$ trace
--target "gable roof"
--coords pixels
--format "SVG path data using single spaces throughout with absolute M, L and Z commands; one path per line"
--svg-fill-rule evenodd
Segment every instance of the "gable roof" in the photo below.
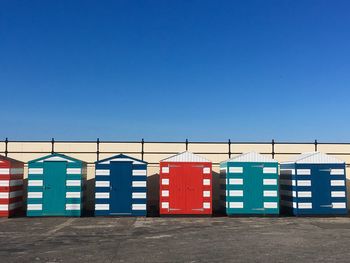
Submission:
M 134 165 L 135 164 L 147 164 L 147 162 L 131 157 L 123 154 L 119 154 L 108 158 L 97 161 L 94 163 L 103 164 L 108 164 L 112 161 L 132 161 Z
M 188 151 L 186 151 L 172 156 L 165 159 L 161 160 L 161 162 L 212 162 L 209 160 L 205 159 L 205 158 Z
M 305 164 L 309 164 L 316 163 L 314 164 L 323 163 L 341 163 L 341 164 L 345 163 L 344 161 L 334 157 L 321 152 L 308 152 L 306 153 L 300 154 L 290 161 L 284 162 L 282 163 L 290 163 Z
M 63 154 L 56 153 L 52 154 L 42 157 L 29 161 L 28 163 L 40 162 L 49 161 L 62 161 L 73 162 L 77 162 L 84 163 L 83 161 L 76 159 L 75 158 L 64 155 L 64 154 Z
M 1 155 L 0 156 L 0 163 L 12 162 L 23 163 L 24 163 L 24 162 L 8 157 Z
M 256 162 L 273 163 L 277 163 L 278 161 L 274 159 L 268 157 L 256 152 L 248 152 L 234 157 L 224 162 Z

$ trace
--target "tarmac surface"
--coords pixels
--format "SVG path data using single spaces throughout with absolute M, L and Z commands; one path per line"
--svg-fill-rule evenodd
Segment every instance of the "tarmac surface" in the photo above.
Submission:
M 0 218 L 0 262 L 155 262 L 350 262 L 350 217 L 328 218 L 282 217 L 271 218 L 247 217 L 240 218 L 229 217 L 149 218 L 86 217 L 85 218 Z

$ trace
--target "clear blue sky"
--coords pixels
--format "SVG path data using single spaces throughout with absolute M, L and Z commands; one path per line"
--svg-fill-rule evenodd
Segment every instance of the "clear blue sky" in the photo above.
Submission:
M 282 140 L 305 141 L 316 139 L 327 141 L 350 141 L 350 1 L 295 0 L 255 1 L 128 1 L 27 1 L 1 0 L 0 5 L 0 138 L 21 139 L 87 139 L 130 140 L 144 138 L 148 140 L 228 140 Z

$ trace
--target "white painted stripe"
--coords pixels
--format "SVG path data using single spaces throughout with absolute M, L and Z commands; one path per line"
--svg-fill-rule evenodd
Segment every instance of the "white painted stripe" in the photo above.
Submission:
M 229 167 L 229 173 L 243 173 L 243 167 Z
M 298 203 L 298 208 L 301 209 L 312 209 L 312 203 Z
M 345 186 L 345 181 L 343 180 L 331 180 L 331 186 Z
M 81 184 L 81 180 L 66 180 L 66 186 L 80 186 Z
M 41 192 L 28 192 L 28 198 L 42 198 L 43 197 L 43 193 Z
M 43 180 L 28 180 L 28 186 L 43 186 Z
M 263 173 L 266 174 L 276 174 L 277 172 L 277 168 L 275 167 L 264 167 L 263 169 Z
M 95 204 L 95 210 L 109 210 L 109 204 Z
M 277 179 L 263 179 L 263 184 L 266 185 L 277 185 Z
M 345 197 L 346 196 L 345 191 L 331 191 L 331 197 Z
M 212 170 L 208 167 L 204 167 L 203 170 L 203 174 L 210 174 L 210 170 Z
M 96 181 L 96 182 L 95 186 L 98 187 L 110 187 L 110 181 Z
M 206 185 L 207 186 L 211 184 L 211 180 L 209 179 L 203 179 L 203 185 Z
M 278 207 L 278 206 L 277 202 L 264 202 L 264 208 L 277 209 Z
M 169 185 L 169 179 L 165 178 L 163 178 L 162 181 L 162 185 Z
M 0 175 L 16 175 L 23 174 L 24 170 L 23 168 L 0 168 Z
M 32 211 L 37 211 L 42 210 L 42 204 L 28 204 L 27 206 L 27 210 Z
M 163 209 L 168 209 L 169 207 L 169 202 L 163 202 L 162 201 L 161 206 Z
M 297 175 L 311 175 L 311 170 L 309 169 L 297 169 Z
M 298 191 L 298 198 L 311 198 L 312 196 L 312 192 L 310 191 Z
M 169 167 L 162 167 L 162 173 L 164 174 L 168 174 L 169 172 Z
M 211 196 L 211 192 L 209 191 L 203 191 L 203 197 L 210 197 Z
M 287 196 L 291 196 L 296 197 L 296 191 L 282 190 L 280 190 L 280 195 Z
M 298 191 L 298 197 L 303 198 L 307 198 L 312 197 L 312 192 L 308 191 Z
M 293 202 L 282 200 L 281 199 L 280 203 L 282 206 L 293 207 L 293 208 L 297 208 L 297 206 L 296 202 Z
M 133 170 L 132 173 L 133 176 L 146 176 L 147 175 L 147 171 L 145 170 Z
M 311 186 L 311 180 L 297 180 L 297 186 Z
M 10 182 L 9 180 L 0 180 L 0 186 L 9 186 Z
M 147 183 L 146 185 L 146 181 L 133 181 L 132 183 L 132 187 L 146 187 Z
M 229 180 L 229 184 L 232 185 L 243 185 L 243 179 L 234 179 L 230 178 Z
M 295 169 L 280 169 L 280 174 L 283 175 L 295 175 Z
M 80 210 L 81 209 L 81 205 L 79 204 L 66 204 L 66 210 Z
M 270 191 L 264 190 L 263 192 L 263 196 L 266 197 L 277 197 L 277 191 Z
M 227 171 L 227 167 L 220 167 L 220 172 L 222 170 L 226 172 Z
M 22 168 L 11 168 L 10 170 L 10 174 L 13 175 L 22 175 L 24 173 L 24 169 Z
M 95 194 L 95 198 L 98 199 L 109 199 L 110 197 L 110 193 L 108 192 L 96 192 Z
M 132 195 L 132 199 L 146 199 L 146 193 L 144 192 L 140 193 L 136 192 L 133 192 Z
M 82 170 L 81 172 L 81 168 L 67 168 L 67 174 L 81 174 Z
M 30 175 L 34 174 L 38 175 L 42 175 L 43 173 L 43 168 L 29 168 L 28 170 L 28 174 Z
M 81 193 L 79 192 L 66 192 L 66 198 L 80 198 L 81 197 Z
M 243 196 L 243 190 L 229 190 L 229 196 L 232 197 L 236 197 Z
M 16 186 L 23 185 L 23 180 L 21 179 L 17 179 L 19 180 L 10 180 L 10 181 L 9 185 L 12 186 Z
M 206 209 L 210 209 L 211 207 L 211 206 L 210 202 L 204 202 L 203 204 L 203 208 Z
M 8 199 L 9 197 L 9 192 L 0 192 L 0 199 Z
M 110 174 L 110 170 L 106 169 L 96 169 L 95 174 L 97 176 L 109 176 Z
M 10 173 L 10 169 L 8 168 L 0 168 L 0 175 L 9 175 Z
M 242 202 L 229 202 L 229 208 L 243 208 L 244 207 L 244 203 Z
M 345 174 L 345 170 L 343 169 L 331 169 L 331 173 L 329 174 L 334 175 L 344 175 Z
M 144 210 L 142 211 L 146 210 L 146 204 L 132 204 L 132 210 L 137 210 L 135 211 L 140 210 Z
M 19 207 L 22 207 L 23 203 L 21 202 L 15 202 L 17 203 L 13 203 L 9 205 L 9 210 L 13 210 Z
M 0 207 L 0 211 L 9 211 L 9 205 L 5 204 L 7 205 L 3 204 L 1 204 Z
M 169 197 L 169 191 L 167 190 L 162 190 L 161 195 L 163 197 Z
M 332 204 L 332 208 L 337 209 L 345 209 L 346 207 L 346 203 L 344 202 L 336 202 L 338 203 L 334 202 Z

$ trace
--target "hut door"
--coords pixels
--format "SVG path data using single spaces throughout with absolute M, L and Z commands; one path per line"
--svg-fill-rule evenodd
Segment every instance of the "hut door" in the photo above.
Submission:
M 187 212 L 191 214 L 194 213 L 200 213 L 204 211 L 203 204 L 203 165 L 196 165 L 194 166 L 192 165 L 191 169 L 186 169 L 187 172 L 185 177 L 186 181 L 186 201 L 187 209 L 186 207 Z
M 330 171 L 332 170 L 327 167 L 321 168 L 317 167 L 313 167 L 311 171 L 311 189 L 308 187 L 309 192 L 312 188 L 312 199 L 313 207 L 321 212 L 323 211 L 326 212 L 328 211 L 332 208 L 331 195 L 330 177 L 331 179 Z
M 186 210 L 186 198 L 185 194 L 186 184 L 185 180 L 186 175 L 184 174 L 185 170 L 183 166 L 177 165 L 171 165 L 169 166 L 170 172 L 170 180 L 169 207 L 169 211 L 174 214 L 181 214 L 186 213 L 185 208 Z
M 67 162 L 49 161 L 44 163 L 43 186 L 43 215 L 65 215 L 66 181 L 66 176 Z
M 111 162 L 110 181 L 110 214 L 131 214 L 132 210 L 132 162 Z
M 247 199 L 248 204 L 245 204 L 247 208 L 247 209 L 251 210 L 252 213 L 263 213 L 264 208 L 263 201 L 263 165 L 260 165 L 256 164 L 258 165 L 247 166 L 245 167 L 246 171 L 244 172 L 245 176 L 244 181 L 244 193 L 247 193 Z

